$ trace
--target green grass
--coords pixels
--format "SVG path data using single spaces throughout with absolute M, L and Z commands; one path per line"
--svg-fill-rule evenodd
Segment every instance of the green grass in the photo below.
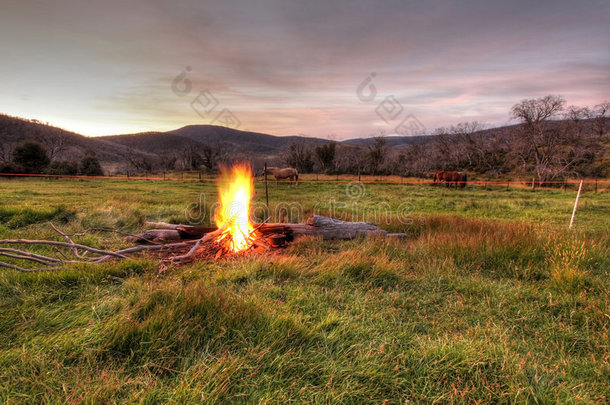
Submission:
M 78 266 L 59 272 L 28 274 L 0 270 L 0 403 L 385 403 L 604 403 L 609 399 L 610 361 L 609 341 L 610 193 L 584 193 L 573 231 L 567 229 L 575 192 L 471 189 L 456 191 L 426 186 L 366 185 L 363 194 L 346 193 L 346 185 L 303 184 L 296 188 L 270 186 L 270 203 L 273 216 L 283 216 L 276 208 L 284 204 L 292 221 L 317 212 L 349 220 L 376 220 L 385 229 L 409 234 L 406 240 L 365 239 L 328 242 L 313 238 L 297 241 L 281 254 L 251 256 L 172 267 L 160 275 L 158 262 L 147 257 L 95 266 Z M 0 238 L 58 238 L 45 222 L 50 220 L 72 233 L 88 227 L 114 227 L 126 232 L 138 231 L 146 220 L 209 222 L 209 216 L 199 216 L 197 206 L 210 207 L 217 199 L 214 184 L 134 181 L 62 180 L 0 180 Z M 115 248 L 126 245 L 117 234 L 93 233 L 75 239 L 96 246 Z M 257 184 L 257 216 L 269 215 L 259 207 L 265 191 Z

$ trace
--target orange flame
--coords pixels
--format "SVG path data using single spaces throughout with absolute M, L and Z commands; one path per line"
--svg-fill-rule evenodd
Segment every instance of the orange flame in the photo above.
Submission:
M 250 204 L 254 191 L 254 185 L 253 181 L 252 170 L 249 164 L 243 163 L 234 166 L 229 170 L 225 168 L 221 168 L 221 179 L 218 185 L 221 206 L 217 211 L 214 219 L 218 227 L 224 229 L 222 236 L 218 239 L 228 239 L 230 249 L 234 252 L 239 252 L 246 249 L 252 245 L 251 233 L 255 230 L 250 220 Z

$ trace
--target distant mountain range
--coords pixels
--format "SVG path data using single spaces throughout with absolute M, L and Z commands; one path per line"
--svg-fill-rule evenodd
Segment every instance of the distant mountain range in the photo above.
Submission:
M 0 114 L 0 141 L 6 148 L 30 140 L 41 142 L 47 149 L 57 149 L 57 159 L 78 160 L 89 150 L 94 151 L 104 166 L 112 167 L 125 162 L 126 156 L 151 157 L 179 153 L 189 147 L 220 146 L 229 153 L 253 159 L 271 159 L 280 157 L 291 145 L 297 143 L 309 148 L 328 143 L 329 139 L 299 136 L 279 136 L 239 130 L 215 125 L 191 125 L 167 132 L 149 132 L 109 136 L 89 137 L 72 132 L 37 121 Z M 430 136 L 417 136 L 415 137 L 386 137 L 387 146 L 396 147 L 432 140 Z M 359 138 L 338 142 L 346 146 L 362 147 L 373 143 L 372 138 Z

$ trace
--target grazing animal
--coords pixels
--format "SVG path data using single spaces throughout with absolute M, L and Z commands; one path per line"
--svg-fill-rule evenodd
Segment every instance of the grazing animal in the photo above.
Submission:
M 443 180 L 444 171 L 440 170 L 434 174 L 433 181 L 433 185 L 435 186 L 440 185 L 440 184 Z
M 466 185 L 467 183 L 467 174 L 464 172 L 458 172 L 461 178 L 459 181 L 459 185 L 462 190 Z M 457 188 L 457 183 L 456 186 Z
M 437 171 L 434 176 L 434 185 L 439 185 L 443 182 L 445 182 L 447 189 L 454 184 L 457 190 L 458 184 L 462 188 L 466 187 L 467 181 L 467 176 L 465 172 L 447 171 Z
M 278 184 L 280 180 L 289 179 L 292 184 L 296 185 L 298 182 L 298 171 L 294 168 L 288 167 L 290 168 L 267 167 L 266 172 L 263 168 L 263 174 L 273 175 L 276 179 Z

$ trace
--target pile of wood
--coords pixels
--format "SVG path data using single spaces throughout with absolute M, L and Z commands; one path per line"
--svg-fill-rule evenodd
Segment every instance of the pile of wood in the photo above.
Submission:
M 128 235 L 125 239 L 137 245 L 116 251 L 108 251 L 76 243 L 66 234 L 52 225 L 50 226 L 66 241 L 30 240 L 19 239 L 11 240 L 0 240 L 0 256 L 36 263 L 43 266 L 35 267 L 25 267 L 0 261 L 0 267 L 8 268 L 20 271 L 35 271 L 58 270 L 71 263 L 100 263 L 110 260 L 121 260 L 132 256 L 140 252 L 157 252 L 159 258 L 166 263 L 186 262 L 199 258 L 212 259 L 230 255 L 230 245 L 222 240 L 224 230 L 213 227 L 207 227 L 162 223 L 146 223 L 154 228 L 135 235 Z M 325 240 L 334 239 L 351 239 L 362 236 L 372 236 L 402 238 L 407 235 L 399 233 L 389 233 L 370 223 L 362 222 L 347 222 L 315 215 L 302 224 L 266 223 L 256 225 L 251 235 L 252 247 L 239 254 L 246 254 L 252 251 L 270 251 L 283 248 L 295 239 L 304 236 L 318 236 Z M 58 253 L 54 256 L 36 254 L 26 250 L 5 247 L 1 245 L 27 245 L 52 246 Z M 100 231 L 100 229 L 91 229 L 80 233 L 81 235 L 89 231 Z M 101 229 L 105 231 L 116 232 L 115 230 Z
M 399 238 L 406 237 L 401 233 L 389 233 L 375 225 L 367 222 L 348 222 L 317 215 L 309 217 L 306 223 L 300 224 L 276 223 L 265 223 L 257 226 L 256 231 L 265 239 L 271 239 L 271 245 L 275 245 L 274 240 L 282 244 L 303 236 L 319 236 L 326 240 L 335 239 L 345 240 L 363 236 L 368 236 L 372 235 Z M 131 241 L 137 243 L 155 242 L 160 243 L 174 242 L 201 238 L 218 230 L 216 227 L 206 227 L 158 222 L 147 222 L 146 225 L 155 228 L 127 238 Z
M 373 224 L 365 222 L 347 222 L 322 216 L 314 215 L 309 218 L 306 223 L 300 224 L 276 223 L 264 223 L 256 226 L 251 236 L 252 246 L 241 254 L 251 251 L 268 251 L 285 247 L 288 243 L 299 237 L 306 236 L 318 236 L 326 240 L 335 239 L 347 240 L 362 236 L 375 236 L 399 238 L 405 237 L 405 234 L 389 233 Z M 127 239 L 136 243 L 166 243 L 190 240 L 196 240 L 195 244 L 189 251 L 182 255 L 172 257 L 170 260 L 176 262 L 191 260 L 197 258 L 212 258 L 216 259 L 232 254 L 226 243 L 221 243 L 218 239 L 222 234 L 223 230 L 215 227 L 206 227 L 177 224 L 170 224 L 162 222 L 148 222 L 146 225 L 156 227 L 140 234 L 131 236 Z

